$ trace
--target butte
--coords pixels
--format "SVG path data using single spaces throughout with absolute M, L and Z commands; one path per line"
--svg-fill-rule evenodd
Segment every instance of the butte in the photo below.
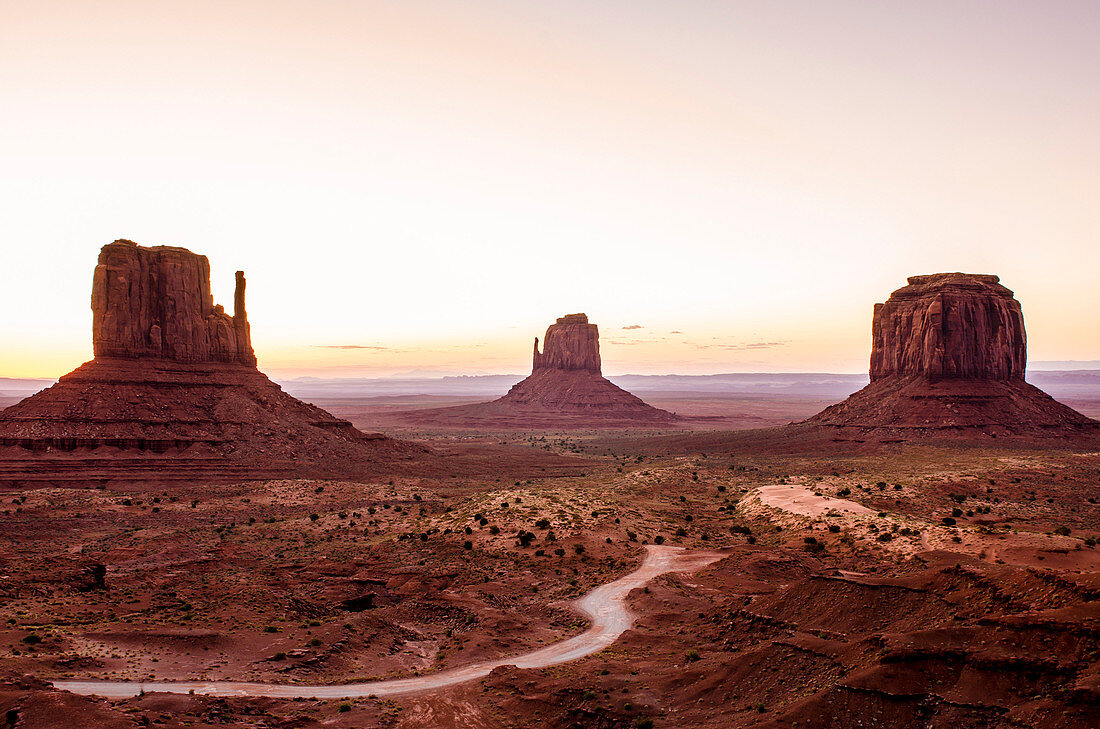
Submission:
M 995 275 L 943 273 L 908 277 L 908 285 L 894 292 L 885 303 L 874 305 L 869 385 L 804 422 L 850 434 L 874 433 L 899 436 L 976 435 L 1058 436 L 1099 433 L 1100 424 L 1053 399 L 1041 390 L 1025 382 L 1026 336 L 1021 305 Z
M 321 477 L 352 477 L 426 456 L 425 448 L 376 434 L 365 434 L 322 409 L 293 398 L 258 370 L 245 307 L 245 277 L 238 270 L 232 316 L 212 300 L 208 258 L 179 247 L 143 247 L 121 239 L 102 247 L 94 274 L 92 296 L 94 358 L 58 380 L 56 384 L 0 412 L 0 483 L 53 482 L 71 484 L 101 484 L 113 481 L 223 481 L 300 476 Z
M 466 427 L 540 428 L 545 427 L 581 428 L 586 427 L 663 427 L 678 419 L 673 413 L 653 407 L 609 381 L 602 374 L 598 327 L 588 321 L 586 314 L 578 313 L 558 318 L 546 331 L 541 352 L 538 337 L 534 342 L 532 374 L 515 385 L 503 397 L 487 403 L 407 412 L 402 415 L 402 420 L 419 425 Z

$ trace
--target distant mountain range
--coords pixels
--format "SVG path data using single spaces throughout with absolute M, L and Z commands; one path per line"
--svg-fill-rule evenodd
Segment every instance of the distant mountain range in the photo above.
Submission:
M 659 394 L 689 396 L 693 393 L 710 397 L 751 395 L 797 397 L 825 400 L 841 399 L 868 384 L 867 374 L 803 373 L 727 373 L 710 375 L 620 375 L 607 377 L 615 384 L 640 396 Z M 479 398 L 495 398 L 504 394 L 525 376 L 516 375 L 453 376 L 437 378 L 342 378 L 338 379 L 300 378 L 283 380 L 279 383 L 293 395 L 304 398 L 387 397 L 406 395 L 426 395 Z M 1055 397 L 1070 398 L 1100 398 L 1100 367 L 1092 370 L 1062 371 L 1029 371 L 1027 380 Z
M 711 397 L 749 395 L 799 397 L 826 400 L 843 398 L 867 384 L 867 374 L 804 373 L 728 373 L 708 375 L 621 375 L 608 377 L 613 383 L 638 395 L 664 394 L 687 397 L 694 393 Z M 525 377 L 517 374 L 408 378 L 326 378 L 306 377 L 278 380 L 284 389 L 296 397 L 319 399 L 377 397 L 392 397 L 404 395 L 429 395 L 496 399 Z M 1076 370 L 1040 369 L 1029 370 L 1027 380 L 1057 398 L 1100 399 L 1100 361 L 1096 367 Z M 0 398 L 10 401 L 23 398 L 53 384 L 55 379 L 0 378 Z

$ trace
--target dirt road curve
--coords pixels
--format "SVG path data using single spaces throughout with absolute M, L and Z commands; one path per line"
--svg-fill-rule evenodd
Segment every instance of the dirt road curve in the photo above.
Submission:
M 612 644 L 624 632 L 632 626 L 634 618 L 625 602 L 627 594 L 657 576 L 669 572 L 693 572 L 722 558 L 722 554 L 715 552 L 687 552 L 683 548 L 651 545 L 641 567 L 628 575 L 593 590 L 573 605 L 577 610 L 592 621 L 591 627 L 583 634 L 524 655 L 480 663 L 432 674 L 405 679 L 334 685 L 288 685 L 224 681 L 203 682 L 199 681 L 103 681 L 74 679 L 53 681 L 54 687 L 77 694 L 116 698 L 136 696 L 142 692 L 194 693 L 207 695 L 329 699 L 349 697 L 384 696 L 427 691 L 481 678 L 500 666 L 512 665 L 522 668 L 539 668 L 569 662 L 597 652 Z

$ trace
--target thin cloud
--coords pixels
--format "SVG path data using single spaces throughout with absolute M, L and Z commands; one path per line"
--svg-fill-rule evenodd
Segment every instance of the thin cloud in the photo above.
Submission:
M 645 328 L 641 325 L 637 324 L 634 324 L 621 327 L 622 330 L 636 330 Z
M 389 350 L 389 347 L 382 346 L 366 345 L 346 344 L 344 345 L 310 345 L 315 348 L 332 349 L 347 350 Z
M 741 344 L 736 345 L 730 344 L 695 344 L 694 346 L 699 349 L 716 348 L 736 351 L 757 350 L 785 346 L 788 342 L 755 342 L 751 343 Z

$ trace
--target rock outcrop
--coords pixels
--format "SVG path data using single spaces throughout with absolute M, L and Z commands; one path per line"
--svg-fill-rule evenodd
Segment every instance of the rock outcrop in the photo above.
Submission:
M 1094 431 L 1099 424 L 1064 405 L 1024 381 L 1026 357 L 1026 337 L 1021 306 L 1011 291 L 999 283 L 998 276 L 956 273 L 909 277 L 907 286 L 894 292 L 887 302 L 874 306 L 869 385 L 843 402 L 830 407 L 807 421 L 811 424 L 838 428 L 850 432 L 893 431 L 901 437 L 917 434 L 1057 434 Z
M 597 325 L 589 323 L 586 314 L 580 313 L 558 318 L 547 330 L 544 339 L 543 352 L 539 353 L 539 340 L 535 337 L 532 372 L 543 370 L 584 371 L 602 375 L 599 347 L 599 335 Z
M 93 312 L 93 349 L 96 357 L 136 358 L 147 357 L 183 362 L 232 362 L 256 366 L 245 308 L 245 279 L 242 271 L 237 272 L 233 315 L 228 315 L 222 306 L 214 304 L 210 286 L 210 269 L 208 259 L 183 248 L 166 246 L 142 247 L 128 240 L 118 240 L 102 248 L 94 274 L 91 304 Z
M 245 308 L 245 278 L 237 271 L 233 316 L 212 302 L 208 259 L 180 247 L 143 247 L 124 240 L 103 246 L 94 274 L 92 296 L 94 359 L 59 379 L 58 383 L 0 412 L 0 482 L 52 481 L 101 483 L 113 480 L 233 480 L 301 475 L 339 477 L 360 475 L 378 466 L 428 457 L 426 448 L 361 431 L 320 408 L 295 399 L 257 370 Z
M 948 379 L 1023 380 L 1026 360 L 1026 337 L 1021 306 L 1010 290 L 1000 284 L 998 276 L 954 273 L 908 277 L 908 286 L 894 292 L 887 302 L 874 306 L 870 376 L 872 381 L 898 375 L 920 375 L 933 381 Z
M 401 420 L 410 424 L 486 428 L 577 427 L 664 427 L 677 419 L 674 414 L 654 407 L 612 383 L 602 376 L 598 329 L 582 312 L 561 317 L 547 329 L 541 353 L 536 337 L 531 375 L 515 385 L 502 397 L 489 403 L 407 412 Z

